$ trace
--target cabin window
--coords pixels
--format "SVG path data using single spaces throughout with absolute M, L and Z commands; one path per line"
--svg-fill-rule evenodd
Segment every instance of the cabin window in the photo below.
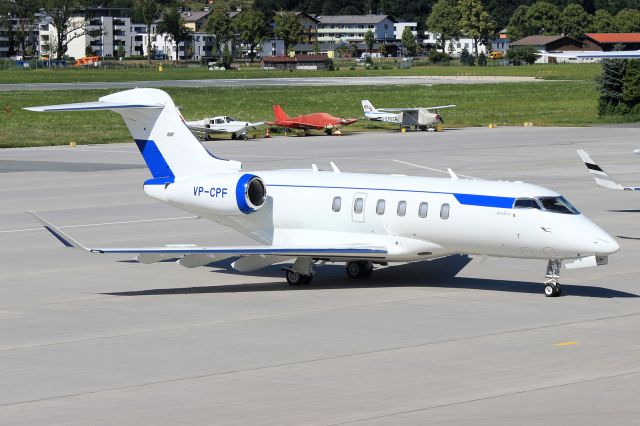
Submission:
M 513 208 L 522 209 L 527 209 L 531 208 L 536 209 L 540 209 L 540 206 L 536 200 L 531 198 L 517 198 L 514 203 Z
M 383 215 L 385 211 L 385 205 L 386 203 L 384 199 L 381 199 L 377 201 L 376 208 L 376 214 L 381 215 Z
M 216 118 L 218 119 L 215 119 L 215 124 L 223 124 L 226 122 L 222 119 L 220 118 Z
M 579 214 L 579 211 L 567 200 L 561 196 L 559 197 L 539 197 L 538 199 L 542 205 L 545 210 L 548 211 L 565 214 Z
M 332 208 L 333 212 L 339 212 L 341 208 L 341 197 L 337 196 L 333 198 Z
M 401 201 L 398 203 L 397 210 L 397 215 L 400 216 L 405 216 L 406 212 L 407 202 L 405 201 Z
M 359 214 L 361 214 L 363 210 L 364 201 L 363 198 L 356 198 L 354 202 L 354 213 Z
M 428 203 L 426 202 L 422 202 L 419 206 L 418 216 L 421 218 L 425 218 L 427 217 L 428 209 Z
M 442 204 L 440 212 L 440 218 L 443 219 L 448 219 L 449 217 L 450 209 L 450 205 L 446 203 L 444 204 Z

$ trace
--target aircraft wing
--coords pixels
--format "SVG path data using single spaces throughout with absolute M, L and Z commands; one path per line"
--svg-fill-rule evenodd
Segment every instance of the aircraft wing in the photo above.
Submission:
M 578 150 L 577 152 L 589 171 L 593 176 L 597 185 L 608 189 L 634 191 L 640 190 L 640 187 L 627 187 L 618 183 L 609 175 L 596 163 L 591 158 L 587 152 L 583 150 Z
M 228 133 L 228 132 L 208 127 L 206 125 L 202 124 L 202 121 L 192 121 L 190 122 L 186 122 L 187 127 L 191 130 L 208 133 Z
M 364 258 L 368 259 L 375 258 L 384 258 L 387 253 L 386 247 L 355 244 L 349 245 L 339 244 L 328 246 L 301 245 L 297 246 L 241 246 L 219 247 L 183 245 L 179 246 L 144 247 L 131 247 L 127 248 L 111 247 L 107 248 L 101 247 L 91 248 L 83 245 L 44 219 L 35 212 L 28 211 L 48 231 L 66 247 L 80 249 L 91 253 L 136 254 L 169 255 L 187 255 L 196 254 L 229 256 L 268 255 L 292 257 L 341 258 Z
M 399 112 L 416 111 L 421 109 L 432 110 L 450 108 L 456 107 L 456 105 L 445 105 L 441 106 L 425 107 L 403 108 L 380 108 L 376 109 L 379 111 L 388 112 Z
M 640 50 L 636 50 L 632 51 L 610 51 L 606 52 L 600 51 L 579 51 L 573 52 L 551 53 L 544 53 L 538 52 L 537 55 L 551 57 L 573 59 L 594 59 L 598 58 L 605 59 L 629 59 L 640 58 Z
M 326 125 L 315 125 L 308 123 L 288 120 L 286 123 L 278 122 L 266 122 L 266 124 L 282 127 L 297 129 L 311 129 L 320 130 L 325 129 Z

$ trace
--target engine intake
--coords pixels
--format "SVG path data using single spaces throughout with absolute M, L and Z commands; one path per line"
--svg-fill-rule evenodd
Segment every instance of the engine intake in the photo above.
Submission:
M 236 185 L 236 199 L 238 207 L 243 213 L 248 214 L 259 209 L 265 203 L 266 197 L 266 189 L 262 180 L 257 176 L 249 174 L 246 174 L 241 176 Z

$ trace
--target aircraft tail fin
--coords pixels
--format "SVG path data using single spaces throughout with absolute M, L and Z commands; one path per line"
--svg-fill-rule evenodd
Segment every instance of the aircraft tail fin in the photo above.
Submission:
M 211 155 L 189 129 L 184 119 L 168 94 L 162 90 L 147 88 L 138 88 L 115 93 L 101 98 L 96 102 L 46 106 L 25 108 L 32 111 L 47 112 L 109 110 L 116 112 L 122 116 L 153 177 L 152 183 L 160 183 L 173 182 L 174 178 L 214 173 L 239 171 L 242 167 L 240 162 L 220 159 Z
M 273 106 L 274 117 L 276 121 L 283 120 L 287 120 L 288 118 L 287 114 L 284 111 L 279 104 Z
M 377 110 L 376 109 L 371 103 L 369 100 L 361 100 L 362 106 L 365 113 L 369 112 L 373 112 Z
M 594 161 L 591 158 L 587 152 L 583 150 L 578 150 L 577 152 L 582 160 L 585 164 L 589 171 L 593 176 L 595 180 L 597 185 L 608 189 L 621 190 L 640 190 L 640 188 L 631 187 L 627 187 L 623 186 L 618 183 L 608 174 Z

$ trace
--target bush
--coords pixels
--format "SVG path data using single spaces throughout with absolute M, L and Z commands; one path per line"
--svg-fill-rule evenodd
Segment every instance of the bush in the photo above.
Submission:
M 487 66 L 487 59 L 486 55 L 482 52 L 481 52 L 478 58 L 478 66 Z
M 538 59 L 539 55 L 537 55 L 535 49 L 531 46 L 525 46 L 521 47 L 514 47 L 507 50 L 506 55 L 508 60 L 513 62 L 526 63 L 530 65 L 534 63 Z
M 328 58 L 324 60 L 325 69 L 328 71 L 333 71 L 335 70 L 335 66 L 333 60 L 330 58 Z
M 474 66 L 475 64 L 475 59 L 469 52 L 466 48 L 464 48 L 461 53 L 460 60 L 461 64 L 465 66 Z
M 428 58 L 431 63 L 449 63 L 450 59 L 449 55 L 445 53 L 435 50 L 437 49 L 432 49 L 429 53 Z

